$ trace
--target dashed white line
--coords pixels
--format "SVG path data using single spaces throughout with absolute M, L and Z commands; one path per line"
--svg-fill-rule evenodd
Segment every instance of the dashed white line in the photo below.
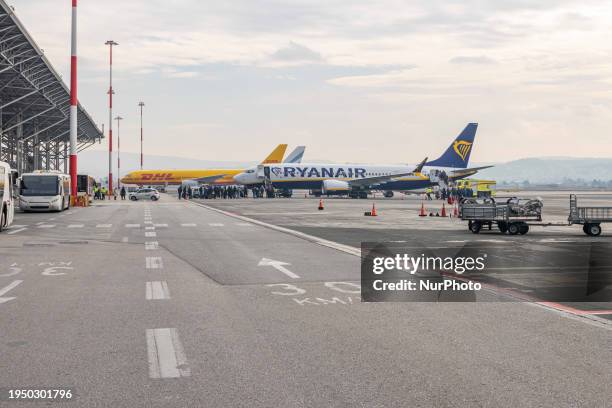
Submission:
M 225 225 L 222 223 L 209 223 L 209 226 L 216 227 L 222 227 Z
M 11 230 L 6 234 L 13 235 L 11 234 L 16 234 L 23 231 L 27 229 L 28 228 L 19 228 L 21 229 Z
M 154 224 L 155 227 L 160 228 L 167 228 L 168 226 L 168 224 Z
M 145 232 L 145 237 L 156 237 L 157 235 L 155 231 L 149 231 Z
M 29 225 L 24 225 L 12 224 L 10 228 L 14 229 L 19 228 L 27 227 Z
M 112 224 L 98 224 L 97 223 L 96 228 L 108 228 L 112 227 Z
M 125 228 L 140 228 L 140 224 L 125 224 Z
M 57 226 L 54 224 L 41 224 L 43 225 L 38 225 L 38 228 L 53 228 Z
M 177 378 L 190 376 L 190 371 L 182 345 L 179 339 L 177 330 L 174 328 L 160 328 L 156 329 L 146 329 L 146 335 L 148 356 L 149 368 L 149 376 L 152 378 Z
M 182 223 L 181 226 L 184 227 L 194 227 L 198 224 L 192 223 Z
M 145 230 L 155 230 L 155 227 L 153 226 L 149 226 L 145 227 Z
M 159 245 L 157 241 L 151 241 L 149 242 L 145 242 L 145 250 L 157 250 L 159 247 Z
M 153 224 L 152 221 L 145 221 L 144 224 Z
M 154 281 L 150 282 L 146 282 L 146 300 L 163 300 L 170 299 L 170 295 L 167 283 L 166 281 Z
M 71 224 L 66 227 L 68 228 L 82 228 L 85 226 L 82 224 Z
M 164 265 L 163 266 L 163 261 L 161 257 L 146 257 L 146 268 L 149 269 L 162 269 Z
M 254 225 L 250 223 L 237 223 L 234 225 L 239 226 L 249 227 Z

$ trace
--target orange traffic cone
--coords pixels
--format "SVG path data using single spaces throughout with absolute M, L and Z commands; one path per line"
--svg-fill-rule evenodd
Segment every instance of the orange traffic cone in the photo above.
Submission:
M 457 204 L 455 204 L 454 209 L 454 211 L 453 216 L 455 217 L 459 217 L 459 209 Z
M 321 198 L 319 202 L 318 210 L 324 210 L 323 202 Z
M 441 211 L 441 215 L 442 217 L 446 217 L 447 216 L 445 207 L 445 203 L 443 201 L 443 205 Z
M 424 217 L 427 216 L 424 205 L 423 201 L 421 207 L 419 214 L 420 217 Z
M 375 205 L 374 202 L 372 208 L 371 212 L 371 216 L 377 216 L 376 207 L 375 209 Z

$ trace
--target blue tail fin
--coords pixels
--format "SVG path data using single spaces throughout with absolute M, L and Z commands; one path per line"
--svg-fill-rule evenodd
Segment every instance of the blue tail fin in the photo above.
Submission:
M 426 163 L 425 166 L 451 167 L 454 168 L 465 168 L 468 166 L 469 160 L 475 137 L 478 124 L 476 123 L 469 123 L 443 154 L 437 159 Z

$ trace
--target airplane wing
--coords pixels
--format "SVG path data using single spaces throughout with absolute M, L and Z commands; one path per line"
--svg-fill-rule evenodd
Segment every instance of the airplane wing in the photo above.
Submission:
M 359 187 L 375 185 L 379 185 L 393 180 L 396 178 L 408 176 L 413 175 L 420 172 L 425 164 L 428 158 L 426 158 L 420 163 L 415 168 L 415 169 L 409 172 L 392 174 L 383 176 L 378 176 L 363 178 L 352 180 L 348 182 L 350 186 Z
M 202 184 L 206 184 L 209 183 L 214 182 L 219 179 L 227 175 L 225 174 L 219 174 L 211 176 L 198 178 L 190 179 L 196 181 Z
M 451 172 L 450 171 L 449 178 L 451 179 L 460 178 L 470 176 L 477 173 L 480 170 L 486 169 L 488 168 L 495 167 L 491 165 L 490 166 L 486 166 L 470 168 L 455 170 Z

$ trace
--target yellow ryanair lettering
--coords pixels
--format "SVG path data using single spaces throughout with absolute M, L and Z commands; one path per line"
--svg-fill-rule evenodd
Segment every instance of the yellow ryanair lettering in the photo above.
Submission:
M 464 140 L 454 141 L 453 147 L 456 153 L 465 161 L 466 158 L 471 148 L 472 144 L 471 142 L 463 141 Z

